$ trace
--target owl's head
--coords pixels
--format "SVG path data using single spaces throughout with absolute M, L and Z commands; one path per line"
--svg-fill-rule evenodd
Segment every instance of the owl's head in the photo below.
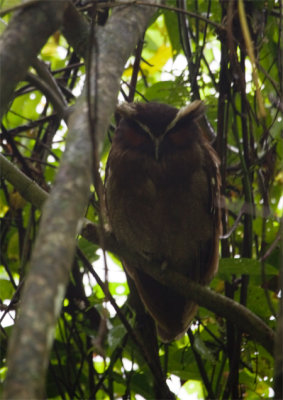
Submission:
M 145 152 L 153 157 L 158 161 L 164 154 L 173 152 L 177 149 L 189 147 L 193 140 L 198 140 L 201 136 L 199 127 L 196 121 L 204 114 L 204 104 L 200 101 L 195 101 L 179 110 L 175 108 L 165 104 L 151 102 L 147 103 L 123 103 L 117 107 L 115 116 L 117 125 L 114 140 L 124 147 L 133 149 L 138 152 Z

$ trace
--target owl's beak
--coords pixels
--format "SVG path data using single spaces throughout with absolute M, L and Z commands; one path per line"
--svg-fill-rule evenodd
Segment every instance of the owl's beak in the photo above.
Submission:
M 156 161 L 159 161 L 159 141 L 156 141 L 155 144 L 155 157 Z
M 155 160 L 158 161 L 159 161 L 160 157 L 160 145 L 163 139 L 163 135 L 162 137 L 154 138 L 155 152 Z
M 165 131 L 161 136 L 157 137 L 152 137 L 153 141 L 154 141 L 155 151 L 155 160 L 158 161 L 160 160 L 160 147 L 163 140 L 167 133 L 167 131 Z

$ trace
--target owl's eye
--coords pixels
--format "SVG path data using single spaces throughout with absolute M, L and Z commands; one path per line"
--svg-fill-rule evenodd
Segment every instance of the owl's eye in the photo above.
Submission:
M 168 132 L 168 138 L 170 138 L 171 143 L 172 143 L 177 147 L 183 147 L 189 145 L 192 139 L 190 132 L 187 127 L 178 127 L 180 128 L 175 128 Z
M 127 143 L 128 146 L 133 147 L 138 147 L 149 141 L 148 134 L 134 121 L 122 121 L 117 129 L 116 133 L 122 137 L 124 143 Z

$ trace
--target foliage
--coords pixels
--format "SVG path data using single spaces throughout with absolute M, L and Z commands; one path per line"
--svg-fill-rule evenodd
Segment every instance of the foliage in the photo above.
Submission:
M 162 8 L 156 13 L 145 33 L 143 44 L 128 61 L 121 80 L 120 101 L 136 100 L 160 101 L 179 107 L 197 98 L 205 101 L 212 134 L 216 132 L 214 145 L 222 161 L 223 235 L 219 272 L 210 286 L 216 291 L 240 302 L 265 321 L 268 326 L 275 330 L 278 310 L 280 255 L 280 214 L 282 210 L 281 188 L 283 181 L 281 166 L 283 154 L 282 139 L 282 38 L 279 33 L 279 23 L 282 31 L 282 17 L 279 2 L 274 0 L 246 2 L 245 11 L 256 64 L 252 62 L 237 9 L 234 2 L 187 0 L 187 9 L 196 15 L 186 15 Z M 150 369 L 144 359 L 140 348 L 134 343 L 116 311 L 109 304 L 101 288 L 79 257 L 76 259 L 60 318 L 56 327 L 54 345 L 51 354 L 46 386 L 47 398 L 55 399 L 95 398 L 99 399 L 128 398 L 154 398 L 153 380 Z M 231 323 L 201 307 L 191 329 L 192 334 L 167 345 L 159 343 L 159 356 L 171 390 L 181 399 L 189 399 L 192 394 L 201 398 L 242 398 L 255 399 L 271 397 L 273 384 L 273 357 Z M 25 81 L 18 84 L 13 101 L 1 124 L 1 152 L 46 191 L 50 190 L 65 148 L 66 126 L 46 96 L 28 75 Z M 1 343 L 0 378 L 3 382 L 6 371 L 6 356 L 7 344 L 18 306 L 22 283 L 28 271 L 30 258 L 40 219 L 40 212 L 22 198 L 15 188 L 6 180 L 1 179 L 0 204 L 1 230 L 1 256 L 0 276 L 1 298 Z M 73 104 L 81 89 L 85 76 L 84 60 L 79 58 L 60 33 L 55 33 L 42 49 L 40 57 L 46 64 L 69 105 Z M 132 327 L 135 319 L 127 300 L 129 290 L 119 259 L 108 253 L 109 290 Z M 77 245 L 103 278 L 105 261 L 99 248 L 79 236 Z M 92 221 L 98 223 L 98 201 L 95 191 L 91 189 L 89 206 L 85 216 Z M 107 137 L 101 159 L 101 173 L 103 177 L 110 144 Z M 113 120 L 109 128 L 110 137 L 113 130 Z M 141 60 L 137 68 L 136 61 L 140 56 Z M 88 17 L 87 11 L 80 11 Z

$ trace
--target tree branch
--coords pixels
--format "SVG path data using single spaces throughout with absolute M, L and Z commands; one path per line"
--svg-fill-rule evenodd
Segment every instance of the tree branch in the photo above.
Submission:
M 22 196 L 26 200 L 39 209 L 42 208 L 44 201 L 48 198 L 48 193 L 43 190 L 38 184 L 21 171 L 11 162 L 7 158 L 0 154 L 0 164 L 1 178 L 5 179 L 11 183 L 14 187 Z
M 273 352 L 274 334 L 272 330 L 258 317 L 247 309 L 236 302 L 212 291 L 195 283 L 190 282 L 184 294 L 186 296 L 193 299 L 200 305 L 226 318 L 241 328 L 245 332 L 249 334 L 271 353 Z M 20 171 L 0 154 L 0 168 L 4 173 L 4 177 L 11 182 L 27 201 L 31 201 L 32 204 L 40 208 L 43 202 L 48 195 L 34 182 Z M 105 233 L 105 250 L 110 251 L 121 257 L 126 254 L 128 259 L 131 250 L 120 245 L 111 233 Z M 97 226 L 85 220 L 81 235 L 94 244 L 99 244 L 99 230 Z M 172 286 L 178 291 L 180 286 L 178 280 L 183 281 L 184 277 L 176 276 L 179 274 L 173 273 L 177 282 L 176 287 L 171 280 L 163 277 L 167 281 L 167 285 Z M 154 276 L 150 274 L 151 264 L 148 273 L 159 280 L 160 272 L 160 265 L 155 265 L 156 271 Z M 6 173 L 6 165 L 14 171 Z M 131 257 L 139 257 L 132 253 Z M 185 287 L 187 283 L 180 285 Z M 21 179 L 24 180 L 22 185 Z
M 244 332 L 249 334 L 252 338 L 258 342 L 268 351 L 273 355 L 275 335 L 273 331 L 256 315 L 242 305 L 209 289 L 191 281 L 182 275 L 172 270 L 161 270 L 159 263 L 146 260 L 141 256 L 135 253 L 127 247 L 117 242 L 114 236 L 110 232 L 104 236 L 106 249 L 118 255 L 123 259 L 124 256 L 127 260 L 134 260 L 134 265 L 142 265 L 142 270 L 155 279 L 163 284 L 172 288 L 185 297 L 194 301 L 198 304 L 214 312 L 218 315 L 224 317 Z M 93 223 L 85 225 L 82 231 L 83 237 L 97 244 L 99 238 L 99 232 Z
M 18 398 L 25 399 L 44 397 L 44 382 L 56 321 L 59 315 L 62 301 L 72 265 L 76 243 L 76 236 L 78 232 L 78 223 L 83 216 L 87 202 L 91 178 L 90 169 L 91 165 L 88 114 L 84 92 L 78 100 L 74 113 L 70 116 L 69 123 L 70 128 L 65 153 L 51 193 L 44 206 L 41 222 L 31 261 L 30 273 L 26 280 L 21 301 L 21 309 L 10 340 L 8 352 L 8 371 L 4 391 L 4 399 Z M 134 48 L 154 11 L 146 7 L 125 7 L 114 12 L 103 29 L 99 31 L 97 39 L 99 44 L 98 77 L 98 122 L 99 142 L 104 139 L 111 114 L 113 113 L 119 87 L 119 80 L 126 62 Z M 18 52 L 13 50 L 17 43 L 13 42 L 6 50 L 10 55 Z M 35 36 L 42 36 L 39 27 Z M 18 21 L 17 29 L 21 30 L 21 21 Z M 24 10 L 28 14 L 33 9 Z M 27 25 L 33 26 L 35 21 Z M 11 93 L 13 85 L 8 89 Z M 20 80 L 22 76 L 13 80 Z
M 15 15 L 2 35 L 0 39 L 0 85 L 1 89 L 0 94 L 0 119 L 7 109 L 17 83 L 24 79 L 29 67 L 34 61 L 39 51 L 45 43 L 50 35 L 56 31 L 60 26 L 64 12 L 69 2 L 65 0 L 61 1 L 48 0 L 38 1 L 38 3 L 25 8 Z

